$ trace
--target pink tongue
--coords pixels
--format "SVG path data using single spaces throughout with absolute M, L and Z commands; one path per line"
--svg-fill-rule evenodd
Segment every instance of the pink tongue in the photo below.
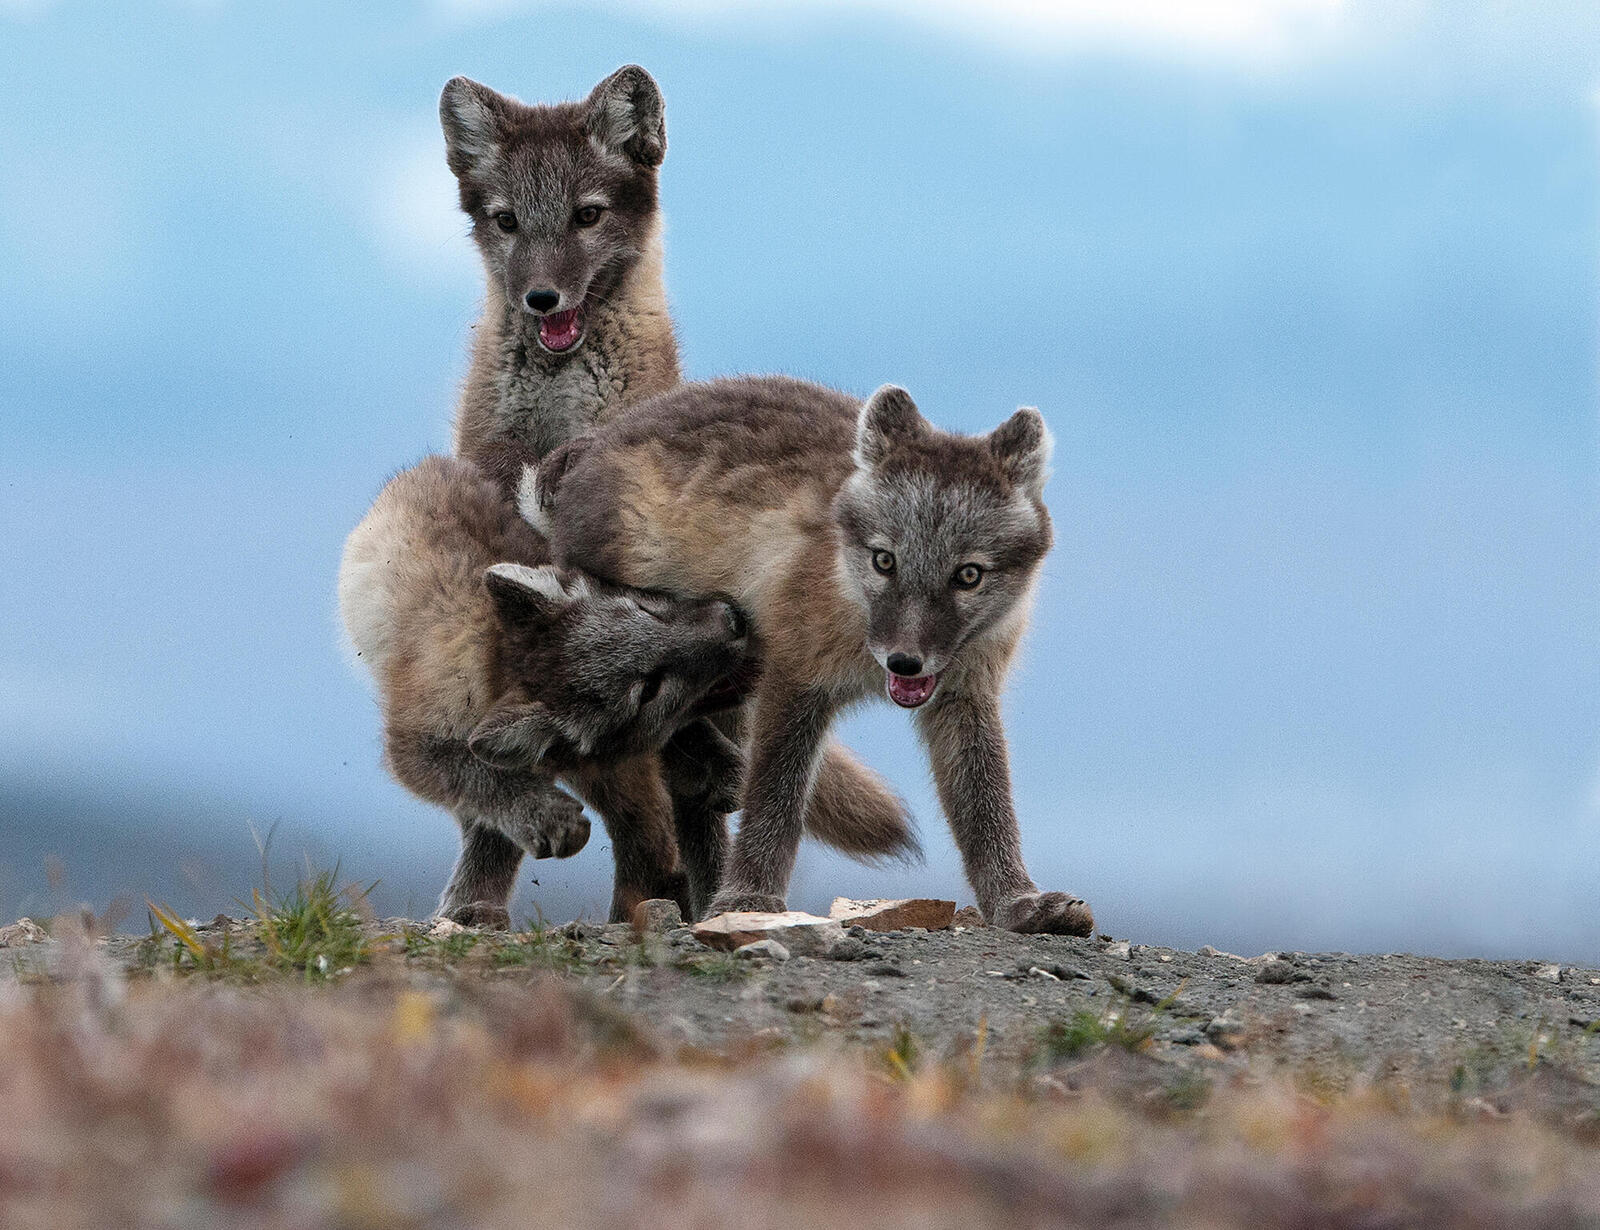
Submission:
M 888 673 L 888 694 L 895 703 L 904 707 L 918 707 L 931 697 L 937 682 L 937 676 L 929 675 L 909 677 Z
M 549 350 L 560 351 L 569 348 L 577 341 L 580 334 L 579 315 L 577 308 L 541 317 L 539 325 L 540 340 Z

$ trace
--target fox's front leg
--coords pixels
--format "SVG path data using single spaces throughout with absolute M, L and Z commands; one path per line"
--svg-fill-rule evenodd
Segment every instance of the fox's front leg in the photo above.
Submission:
M 743 817 L 722 889 L 711 902 L 710 914 L 739 910 L 778 911 L 785 909 L 784 896 L 797 854 L 806 807 L 829 726 L 838 706 L 824 691 L 793 684 L 774 666 L 770 664 L 755 698 L 749 741 Z
M 508 905 L 523 852 L 521 848 L 495 829 L 481 823 L 467 814 L 458 816 L 462 832 L 462 847 L 437 911 L 439 916 L 463 925 L 508 930 L 510 923 Z
M 1082 900 L 1061 892 L 1040 892 L 1025 868 L 1012 798 L 1007 750 L 997 699 L 989 694 L 965 695 L 936 695 L 918 715 L 919 730 L 928 746 L 937 789 L 981 911 L 990 924 L 1019 932 L 1039 932 L 1084 936 L 1093 930 L 1093 914 Z
M 727 856 L 727 815 L 739 808 L 745 762 L 741 748 L 707 717 L 696 720 L 677 732 L 662 751 L 662 764 L 672 803 L 679 856 L 688 881 L 690 899 L 696 918 L 702 915 L 721 885 Z
M 680 866 L 674 831 L 673 807 L 655 755 L 641 755 L 614 765 L 586 764 L 568 773 L 567 779 L 601 817 L 611 841 L 615 867 L 613 896 L 609 914 L 610 922 L 629 922 L 639 902 L 663 898 L 676 901 L 686 920 L 694 915 L 694 903 L 690 896 L 688 880 Z

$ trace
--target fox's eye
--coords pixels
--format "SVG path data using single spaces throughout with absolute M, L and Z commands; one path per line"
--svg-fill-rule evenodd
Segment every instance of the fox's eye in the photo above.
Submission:
M 894 553 L 884 550 L 875 550 L 872 555 L 872 565 L 877 572 L 884 575 L 890 575 L 894 573 L 896 566 L 896 559 Z
M 984 569 L 976 564 L 968 563 L 956 570 L 951 579 L 951 584 L 956 588 L 966 590 L 975 589 L 980 583 L 984 574 Z
M 518 228 L 517 220 L 514 214 L 508 211 L 502 211 L 494 214 L 493 219 L 501 230 L 505 232 L 515 232 Z
M 578 227 L 586 228 L 594 226 L 599 220 L 603 212 L 603 206 L 591 204 L 580 207 L 575 211 L 574 220 Z
M 659 693 L 663 679 L 663 672 L 657 671 L 646 677 L 642 682 L 638 705 L 642 707 L 654 699 Z

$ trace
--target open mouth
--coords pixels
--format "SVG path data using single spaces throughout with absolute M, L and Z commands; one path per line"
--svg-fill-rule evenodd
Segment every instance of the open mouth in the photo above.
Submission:
M 581 307 L 564 311 L 549 314 L 540 318 L 538 330 L 539 341 L 544 348 L 552 352 L 559 353 L 572 349 L 583 337 L 583 317 Z
M 887 691 L 890 698 L 895 704 L 905 708 L 917 708 L 929 700 L 933 695 L 938 683 L 938 675 L 904 676 L 888 672 L 887 677 Z

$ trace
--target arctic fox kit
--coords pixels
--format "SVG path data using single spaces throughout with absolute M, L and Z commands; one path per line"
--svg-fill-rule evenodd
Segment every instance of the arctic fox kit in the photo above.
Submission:
M 510 495 L 526 462 L 646 396 L 673 387 L 680 380 L 677 349 L 662 282 L 658 177 L 666 146 L 664 104 L 657 84 L 643 68 L 629 64 L 604 79 L 583 102 L 531 106 L 461 76 L 445 85 L 439 107 L 449 161 L 488 279 L 484 309 L 475 331 L 471 363 L 456 422 L 455 453 L 476 463 Z
M 1005 674 L 1024 627 L 1038 568 L 1053 536 L 1043 497 L 1051 442 L 1038 411 L 1024 407 L 987 436 L 963 437 L 929 426 L 904 390 L 885 385 L 864 404 L 837 391 L 785 378 L 744 378 L 680 387 L 547 457 L 523 482 L 523 513 L 547 532 L 556 561 L 617 582 L 686 595 L 723 593 L 749 613 L 765 659 L 751 717 L 743 820 L 714 910 L 781 909 L 801 833 L 801 818 L 831 721 L 842 708 L 876 692 L 915 712 L 941 799 L 980 908 L 990 923 L 1019 931 L 1088 934 L 1094 922 L 1085 902 L 1061 892 L 1040 893 L 1022 861 L 998 700 Z
M 583 847 L 590 831 L 579 801 L 556 786 L 560 777 L 596 808 L 608 826 L 617 864 L 611 919 L 625 920 L 640 900 L 673 897 L 691 917 L 715 888 L 723 857 L 712 833 L 679 832 L 674 847 L 670 805 L 651 754 L 698 716 L 737 702 L 754 671 L 742 616 L 723 601 L 669 599 L 592 584 L 581 574 L 551 567 L 545 542 L 469 462 L 432 456 L 389 482 L 347 542 L 339 578 L 341 614 L 356 651 L 376 680 L 384 713 L 386 761 L 397 778 L 413 792 L 452 811 L 462 828 L 462 850 L 439 907 L 440 914 L 469 925 L 506 926 L 508 900 L 521 857 L 569 856 Z M 738 782 L 739 752 L 706 723 L 697 723 L 696 769 L 713 780 Z M 725 797 L 710 804 L 718 821 L 736 802 Z

